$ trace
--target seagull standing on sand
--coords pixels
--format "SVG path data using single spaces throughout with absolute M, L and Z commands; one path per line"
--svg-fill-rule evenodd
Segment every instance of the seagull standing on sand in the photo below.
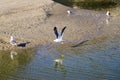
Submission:
M 68 9 L 67 12 L 70 16 L 71 12 L 70 9 L 69 11 Z
M 106 14 L 108 17 L 111 15 L 109 11 L 107 11 Z
M 12 35 L 10 39 L 10 44 L 14 46 L 18 45 L 17 44 L 14 38 L 13 37 Z
M 61 31 L 60 33 L 58 32 L 57 27 L 54 27 L 54 31 L 56 38 L 54 41 L 55 42 L 62 42 L 63 40 L 62 39 L 65 28 L 66 30 L 66 25 Z
M 111 15 L 110 11 L 107 11 L 106 14 L 107 18 L 106 16 L 106 24 L 109 24 L 111 17 L 110 19 Z

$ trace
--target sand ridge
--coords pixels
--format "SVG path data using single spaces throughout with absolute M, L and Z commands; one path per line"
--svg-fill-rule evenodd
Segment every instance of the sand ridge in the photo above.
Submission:
M 75 9 L 68 7 L 62 5 L 54 2 L 50 0 L 35 0 L 37 1 L 27 0 L 22 1 L 20 0 L 2 0 L 0 3 L 1 4 L 0 9 L 1 9 L 0 14 L 0 50 L 4 50 L 11 49 L 11 45 L 9 44 L 9 40 L 11 35 L 15 37 L 16 41 L 19 43 L 26 42 L 30 42 L 30 44 L 28 44 L 26 48 L 33 47 L 40 45 L 49 44 L 53 43 L 53 41 L 55 37 L 53 32 L 53 28 L 56 26 L 57 28 L 61 30 L 64 26 L 67 26 L 63 39 L 64 39 L 69 42 L 76 41 L 81 41 L 93 38 L 94 37 L 107 34 L 109 33 L 111 35 L 119 35 L 119 27 L 118 25 L 114 25 L 117 27 L 112 27 L 116 22 L 118 18 L 116 17 L 111 19 L 110 21 L 111 21 L 113 22 L 108 24 L 107 25 L 106 20 L 105 12 L 94 11 L 90 10 L 79 9 Z M 68 15 L 66 11 L 69 10 L 73 11 L 72 12 L 72 14 Z M 114 19 L 114 21 L 112 21 L 112 20 Z M 111 32 L 108 31 L 110 30 Z

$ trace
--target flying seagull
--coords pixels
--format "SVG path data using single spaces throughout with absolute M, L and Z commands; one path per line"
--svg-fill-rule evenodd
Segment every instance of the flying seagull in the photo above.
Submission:
M 58 32 L 57 27 L 54 27 L 54 31 L 56 38 L 54 41 L 55 42 L 59 42 L 64 41 L 62 39 L 65 28 L 66 30 L 66 25 L 61 31 L 62 32 Z
M 14 46 L 18 45 L 17 44 L 14 38 L 13 37 L 12 35 L 10 39 L 10 44 Z

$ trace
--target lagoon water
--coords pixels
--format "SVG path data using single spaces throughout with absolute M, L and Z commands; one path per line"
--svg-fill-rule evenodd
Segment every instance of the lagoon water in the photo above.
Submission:
M 67 43 L 63 44 L 52 44 L 45 46 L 41 46 L 36 49 L 23 50 L 1 51 L 0 54 L 0 80 L 119 80 L 120 78 L 120 54 L 120 42 L 114 43 L 104 42 L 98 45 L 96 42 L 96 44 L 92 44 L 91 40 L 80 45 L 75 46 L 74 47 L 75 43 L 70 45 L 70 44 Z M 60 63 L 56 64 L 54 60 L 61 57 L 61 55 L 65 55 L 64 56 L 62 63 Z

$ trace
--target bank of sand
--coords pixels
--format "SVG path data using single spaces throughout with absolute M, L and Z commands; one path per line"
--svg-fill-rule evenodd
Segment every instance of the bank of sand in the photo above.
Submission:
M 54 2 L 50 0 L 34 0 L 36 1 L 30 0 L 23 0 L 25 1 L 17 0 L 0 0 L 0 45 L 0 50 L 5 50 L 13 48 L 9 43 L 9 40 L 11 35 L 14 36 L 17 42 L 17 43 L 30 42 L 26 47 L 27 48 L 34 47 L 40 45 L 51 44 L 55 38 L 53 31 L 54 26 L 58 27 L 59 30 L 63 28 L 65 26 L 67 26 L 63 39 L 67 41 L 65 42 L 81 42 L 85 40 L 91 39 L 98 36 L 108 36 L 112 38 L 119 37 L 120 33 L 120 14 L 114 11 L 114 16 L 110 17 L 111 18 L 106 17 L 105 12 L 95 11 L 90 10 L 78 9 L 70 8 Z M 71 10 L 72 12 L 69 16 L 67 13 L 66 10 Z

